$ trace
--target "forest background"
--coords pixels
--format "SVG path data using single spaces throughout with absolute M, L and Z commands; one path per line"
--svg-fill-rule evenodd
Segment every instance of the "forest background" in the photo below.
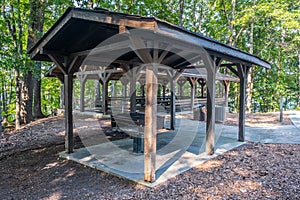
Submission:
M 259 67 L 253 67 L 248 75 L 246 108 L 248 112 L 266 112 L 279 110 L 280 97 L 282 97 L 284 109 L 300 109 L 300 1 L 296 0 L 143 0 L 20 0 L 0 0 L 1 9 L 0 20 L 0 112 L 5 120 L 5 125 L 11 123 L 17 129 L 35 119 L 49 115 L 52 110 L 60 107 L 60 83 L 58 79 L 44 77 L 44 73 L 51 67 L 51 63 L 31 61 L 26 53 L 63 13 L 69 7 L 94 8 L 99 7 L 113 11 L 144 16 L 154 16 L 190 30 L 215 39 L 260 57 L 270 62 L 272 66 L 270 70 Z M 238 83 L 231 83 L 230 90 L 230 110 L 236 112 L 238 108 Z

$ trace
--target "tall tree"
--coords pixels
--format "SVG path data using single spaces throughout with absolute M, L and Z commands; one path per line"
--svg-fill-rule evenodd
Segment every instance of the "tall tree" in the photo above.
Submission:
M 46 3 L 42 0 L 30 0 L 30 13 L 29 20 L 30 18 L 29 28 L 28 41 L 27 48 L 30 49 L 38 40 L 41 36 L 43 32 L 44 22 L 44 14 Z M 36 118 L 41 118 L 44 116 L 41 110 L 41 67 L 42 63 L 40 62 L 30 62 L 33 66 L 33 72 L 34 72 L 32 77 L 33 87 L 33 101 L 34 105 L 33 110 L 33 117 Z
M 26 3 L 22 2 L 19 0 L 13 0 L 9 1 L 3 1 L 1 6 L 2 10 L 2 19 L 6 25 L 2 28 L 6 29 L 3 31 L 6 32 L 11 36 L 8 38 L 8 42 L 11 41 L 11 43 L 6 43 L 7 48 L 10 48 L 10 56 L 12 56 L 12 63 L 14 70 L 14 77 L 16 84 L 16 91 L 15 89 L 16 97 L 16 109 L 15 126 L 18 130 L 21 126 L 21 101 L 22 103 L 21 96 L 22 86 L 20 74 L 25 62 L 24 56 L 23 38 L 24 40 L 24 27 L 26 24 L 24 18 L 27 14 L 25 11 Z

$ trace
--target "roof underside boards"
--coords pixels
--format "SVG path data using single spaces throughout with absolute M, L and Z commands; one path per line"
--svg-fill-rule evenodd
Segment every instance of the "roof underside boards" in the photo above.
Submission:
M 183 68 L 194 63 L 202 60 L 205 53 L 207 54 L 219 57 L 232 63 L 244 64 L 248 66 L 255 65 L 270 68 L 269 63 L 257 57 L 202 35 L 190 32 L 182 28 L 152 17 L 143 17 L 123 14 L 102 10 L 89 10 L 74 8 L 69 8 L 65 13 L 45 35 L 40 39 L 36 45 L 28 51 L 32 59 L 44 61 L 51 61 L 48 55 L 56 55 L 63 62 L 66 56 L 86 55 L 87 57 L 83 64 L 93 65 L 108 66 L 112 65 L 117 66 L 153 61 L 151 59 L 142 60 L 149 55 L 153 55 L 157 50 L 158 59 L 161 64 L 177 69 Z M 142 59 L 139 54 L 145 55 Z

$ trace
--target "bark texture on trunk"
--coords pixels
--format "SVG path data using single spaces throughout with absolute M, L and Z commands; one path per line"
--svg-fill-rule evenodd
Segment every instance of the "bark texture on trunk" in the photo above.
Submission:
M 300 48 L 298 51 L 298 107 L 300 107 Z
M 246 112 L 249 113 L 251 112 L 252 102 L 252 98 L 253 84 L 252 69 L 251 67 L 248 73 L 246 88 Z M 252 54 L 254 53 L 254 24 L 252 21 L 250 31 L 250 46 L 249 53 Z
M 34 105 L 33 110 L 33 117 L 36 118 L 41 118 L 45 117 L 42 112 L 41 103 L 41 62 L 36 62 L 37 69 L 38 71 L 36 75 L 33 79 L 33 101 Z
M 16 112 L 15 129 L 17 130 L 21 128 L 21 82 L 20 78 L 19 69 L 15 68 L 15 72 L 14 72 L 16 84 Z
M 35 118 L 40 118 L 44 117 L 41 110 L 41 62 L 29 62 L 28 65 L 32 65 L 31 70 L 32 68 L 32 73 L 30 70 L 24 77 L 24 84 L 22 93 L 24 97 L 23 101 L 24 105 L 24 110 L 26 114 L 23 118 L 24 122 L 32 121 L 34 117 Z M 44 13 L 45 3 L 41 0 L 30 0 L 30 6 L 31 4 L 30 12 L 30 16 L 29 33 L 28 38 L 27 49 L 30 49 L 37 41 L 39 39 L 43 32 L 44 17 Z M 34 102 L 34 110 L 32 106 Z
M 29 71 L 24 75 L 23 80 L 21 94 L 21 100 L 22 98 L 21 107 L 21 115 L 22 123 L 26 123 L 25 124 L 32 122 L 30 121 L 33 121 L 32 108 L 33 100 L 33 92 L 32 77 L 32 73 L 33 72 Z

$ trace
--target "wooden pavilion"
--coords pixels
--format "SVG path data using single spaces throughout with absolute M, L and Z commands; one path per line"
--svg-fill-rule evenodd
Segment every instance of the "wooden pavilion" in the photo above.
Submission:
M 157 86 L 159 74 L 163 71 L 167 76 L 173 92 L 177 80 L 186 69 L 206 69 L 207 99 L 206 144 L 206 153 L 210 155 L 214 153 L 215 113 L 215 83 L 218 69 L 225 66 L 238 77 L 240 84 L 239 121 L 238 141 L 244 141 L 245 127 L 245 100 L 246 80 L 250 67 L 255 66 L 270 68 L 270 64 L 260 58 L 202 35 L 191 32 L 169 23 L 153 17 L 144 17 L 113 12 L 102 9 L 90 10 L 74 8 L 69 8 L 41 39 L 29 50 L 30 57 L 34 60 L 54 62 L 59 70 L 54 73 L 64 84 L 65 124 L 65 148 L 68 153 L 72 153 L 74 148 L 73 137 L 72 95 L 74 74 L 85 66 L 98 66 L 101 72 L 97 75 L 105 91 L 108 81 L 113 78 L 112 74 L 123 71 L 130 74 L 131 82 L 135 83 L 141 69 L 145 70 L 145 84 L 146 90 L 145 97 L 146 101 L 145 112 L 144 145 L 144 180 L 150 182 L 155 182 L 156 137 L 157 99 Z M 175 123 L 175 96 L 171 94 L 171 125 Z M 106 113 L 107 102 L 102 100 L 102 107 Z M 134 112 L 134 102 L 130 110 Z M 84 82 L 86 74 L 80 80 Z M 191 77 L 192 82 L 197 80 Z

